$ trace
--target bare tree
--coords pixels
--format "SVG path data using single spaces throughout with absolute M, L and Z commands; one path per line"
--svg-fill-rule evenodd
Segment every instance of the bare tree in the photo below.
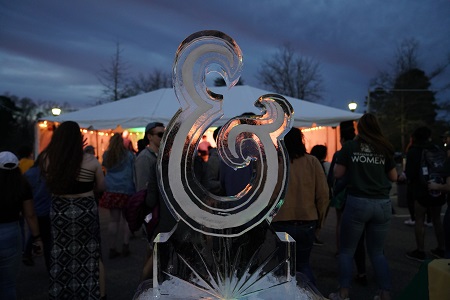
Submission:
M 4 130 L 5 134 L 0 141 L 0 147 L 6 147 L 12 149 L 14 149 L 23 144 L 34 144 L 35 124 L 39 119 L 51 114 L 51 108 L 57 106 L 61 108 L 65 112 L 73 111 L 73 110 L 68 103 L 61 104 L 51 101 L 40 101 L 36 102 L 29 98 L 20 98 L 17 96 L 6 93 L 0 96 L 0 124 Z
M 393 62 L 389 63 L 389 67 L 387 70 L 383 70 L 379 71 L 376 77 L 372 80 L 370 85 L 375 88 L 392 89 L 395 84 L 395 80 L 402 74 L 416 68 L 419 68 L 418 56 L 419 42 L 412 38 L 403 40 L 397 47 Z
M 322 94 L 324 89 L 322 76 L 320 72 L 320 64 L 312 58 L 307 57 L 303 57 L 295 53 L 292 47 L 287 45 L 279 49 L 279 51 L 269 59 L 264 60 L 257 76 L 258 80 L 265 86 L 278 93 L 297 98 L 314 102 L 322 99 Z
M 130 83 L 126 86 L 125 93 L 127 97 L 149 92 L 155 90 L 162 88 L 168 88 L 172 86 L 172 79 L 170 73 L 166 73 L 159 69 L 157 69 L 152 72 L 145 75 L 141 73 L 136 77 L 131 79 Z
M 116 101 L 120 99 L 124 98 L 125 93 L 127 84 L 127 75 L 129 67 L 127 63 L 123 61 L 122 56 L 123 50 L 120 46 L 120 43 L 116 43 L 116 49 L 115 53 L 111 57 L 109 63 L 110 64 L 106 66 L 102 65 L 97 77 L 99 81 L 104 87 L 103 94 L 105 95 L 103 100 L 110 101 Z
M 389 64 L 389 68 L 379 72 L 375 78 L 371 82 L 371 89 L 366 104 L 367 110 L 378 115 L 383 131 L 397 149 L 404 151 L 410 134 L 413 130 L 419 126 L 429 126 L 435 132 L 439 132 L 438 127 L 440 123 L 436 121 L 437 111 L 445 109 L 445 105 L 438 104 L 436 97 L 440 92 L 448 88 L 448 83 L 442 87 L 437 89 L 431 89 L 431 80 L 442 74 L 450 63 L 448 61 L 440 65 L 428 74 L 420 68 L 420 64 L 418 60 L 419 44 L 417 40 L 413 39 L 405 39 L 399 45 L 396 50 L 393 62 Z
M 393 61 L 389 65 L 388 69 L 379 71 L 376 77 L 371 80 L 370 84 L 371 88 L 375 88 L 392 89 L 395 84 L 396 79 L 403 74 L 412 70 L 421 68 L 418 59 L 419 48 L 420 44 L 415 38 L 409 38 L 401 41 L 396 50 Z M 445 61 L 439 64 L 432 70 L 427 73 L 427 77 L 432 80 L 444 74 L 444 73 L 450 64 L 450 52 Z M 446 82 L 435 91 L 437 92 L 441 92 L 450 88 L 450 82 Z

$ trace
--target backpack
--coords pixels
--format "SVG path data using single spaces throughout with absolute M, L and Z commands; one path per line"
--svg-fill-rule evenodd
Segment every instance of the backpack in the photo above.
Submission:
M 159 206 L 158 204 L 151 209 L 145 204 L 145 200 L 147 195 L 147 188 L 137 192 L 130 197 L 123 211 L 126 221 L 127 219 L 128 226 L 131 232 L 138 231 L 145 223 L 145 227 L 148 237 L 152 236 L 155 228 L 158 223 L 159 219 Z M 146 217 L 151 213 L 152 217 L 150 220 L 146 221 Z
M 420 165 L 421 169 L 422 181 L 425 185 L 431 180 L 441 184 L 445 182 L 446 173 L 444 167 L 445 162 L 447 158 L 447 155 L 445 151 L 436 145 L 433 145 L 433 147 L 423 150 Z

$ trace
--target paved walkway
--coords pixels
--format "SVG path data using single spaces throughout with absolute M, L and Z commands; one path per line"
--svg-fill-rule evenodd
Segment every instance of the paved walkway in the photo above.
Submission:
M 100 217 L 102 234 L 104 259 L 107 275 L 107 292 L 108 300 L 132 299 L 135 290 L 139 283 L 139 278 L 143 265 L 146 242 L 139 237 L 131 240 L 130 244 L 131 256 L 127 257 L 121 257 L 111 260 L 107 258 L 107 242 L 106 238 L 107 224 L 109 218 L 107 210 L 100 209 Z M 393 201 L 396 213 L 392 220 L 392 223 L 385 249 L 391 270 L 393 283 L 393 300 L 404 289 L 418 271 L 420 263 L 405 258 L 405 252 L 415 248 L 414 232 L 412 227 L 405 226 L 403 222 L 409 217 L 407 209 L 403 207 L 398 207 L 395 195 Z M 325 296 L 337 289 L 338 260 L 334 257 L 335 251 L 335 224 L 336 220 L 334 210 L 330 210 L 329 216 L 321 233 L 321 238 L 326 244 L 322 246 L 315 246 L 312 253 L 311 263 L 317 279 L 319 291 Z M 48 279 L 42 257 L 36 257 L 35 265 L 30 267 L 22 265 L 19 279 L 18 292 L 18 299 L 42 300 L 47 298 Z M 367 267 L 369 284 L 366 288 L 356 285 L 352 288 L 351 299 L 373 299 L 377 289 L 374 279 L 373 269 L 367 258 Z M 426 228 L 426 251 L 436 247 L 434 233 L 432 228 Z

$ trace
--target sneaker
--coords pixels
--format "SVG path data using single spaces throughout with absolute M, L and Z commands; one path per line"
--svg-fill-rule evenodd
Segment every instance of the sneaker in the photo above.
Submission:
M 346 297 L 348 298 L 342 298 L 339 293 L 340 292 L 335 292 L 337 293 L 333 293 L 329 294 L 329 300 L 348 300 L 351 298 Z
M 404 224 L 408 226 L 414 226 L 415 225 L 415 221 L 411 219 L 404 221 Z
M 425 252 L 421 251 L 420 251 L 416 249 L 416 250 L 409 252 L 406 253 L 406 257 L 410 259 L 415 260 L 421 262 L 423 262 L 424 261 L 426 257 Z
M 320 240 L 316 237 L 313 244 L 316 246 L 323 246 L 324 244 L 324 242 Z
M 433 227 L 433 223 L 431 221 L 429 222 L 425 221 L 424 224 L 425 226 L 429 227 Z
M 433 255 L 436 258 L 441 259 L 439 258 L 444 258 L 445 254 L 445 251 L 441 249 L 437 248 L 436 249 L 432 249 L 430 252 L 432 256 Z

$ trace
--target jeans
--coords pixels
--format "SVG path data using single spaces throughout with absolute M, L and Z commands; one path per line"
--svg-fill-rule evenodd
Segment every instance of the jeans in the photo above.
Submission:
M 366 257 L 365 252 L 366 254 L 365 245 L 365 232 L 363 231 L 360 239 L 355 250 L 354 258 L 357 270 L 358 275 L 362 275 L 366 273 Z
M 0 223 L 0 299 L 16 299 L 16 284 L 20 265 L 22 249 L 22 237 L 19 222 L 12 222 L 10 223 Z
M 286 222 L 276 222 L 272 223 L 273 229 L 277 232 L 286 232 L 295 240 L 296 244 L 296 271 L 303 273 L 314 286 L 316 285 L 315 277 L 314 276 L 309 262 L 310 258 L 310 254 L 312 249 L 315 237 L 315 231 L 317 226 L 317 222 L 313 221 L 306 224 L 300 225 L 293 225 Z
M 391 279 L 388 264 L 383 251 L 384 245 L 390 225 L 392 212 L 392 207 L 390 199 L 373 199 L 356 197 L 348 195 L 342 218 L 341 225 L 339 265 L 339 283 L 341 288 L 350 288 L 352 279 L 352 268 L 353 270 L 352 260 L 359 240 L 364 230 L 366 233 L 366 241 L 367 251 L 374 269 L 376 278 L 380 289 L 389 291 L 391 287 Z

